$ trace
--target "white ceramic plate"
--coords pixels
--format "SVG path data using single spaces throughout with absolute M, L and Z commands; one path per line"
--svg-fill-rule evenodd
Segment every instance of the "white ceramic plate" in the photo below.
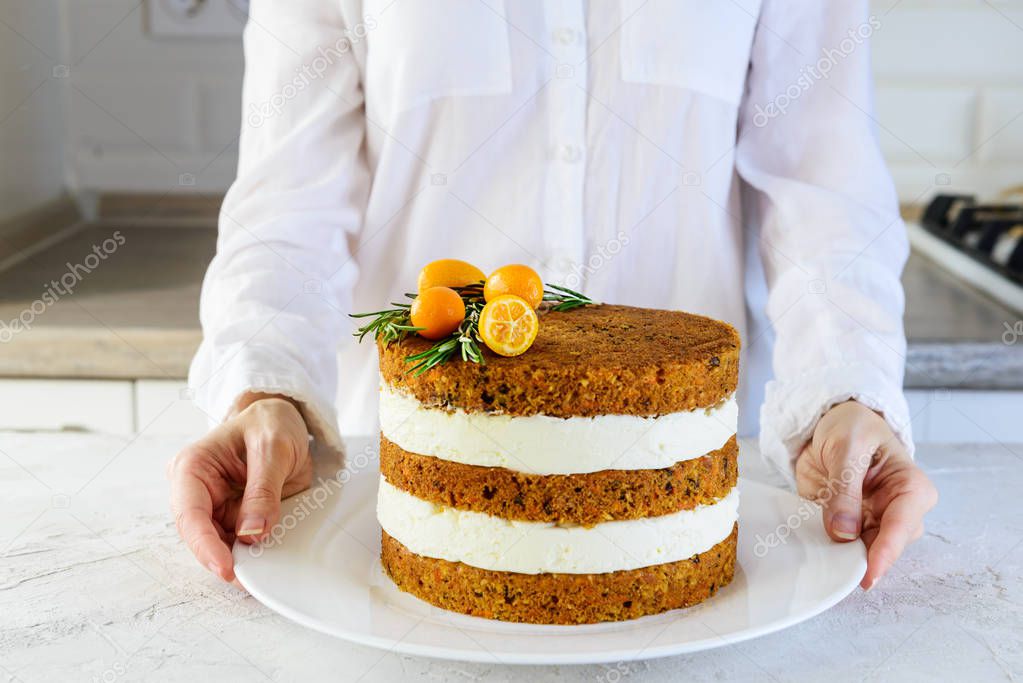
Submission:
M 253 596 L 272 609 L 304 626 L 350 641 L 402 653 L 457 660 L 512 664 L 556 664 L 618 662 L 675 655 L 731 644 L 783 629 L 815 616 L 846 597 L 866 572 L 865 552 L 862 543 L 837 544 L 829 540 L 822 529 L 819 508 L 788 492 L 740 478 L 741 497 L 738 566 L 733 582 L 708 601 L 697 606 L 627 622 L 574 626 L 543 626 L 504 623 L 443 611 L 398 590 L 382 571 L 379 560 L 380 530 L 375 518 L 376 470 L 369 466 L 342 486 L 333 480 L 285 502 L 279 536 L 257 548 L 235 545 L 236 575 Z

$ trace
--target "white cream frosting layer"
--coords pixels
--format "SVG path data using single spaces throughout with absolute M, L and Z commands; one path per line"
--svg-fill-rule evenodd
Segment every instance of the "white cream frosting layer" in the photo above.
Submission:
M 520 416 L 469 412 L 425 406 L 416 399 L 383 384 L 380 393 L 380 422 L 383 435 L 406 451 L 470 465 L 500 467 L 540 475 L 586 473 L 612 469 L 625 470 L 665 468 L 679 461 L 697 458 L 722 447 L 736 433 L 738 409 L 734 395 L 715 408 L 668 414 L 656 417 L 621 415 L 561 418 L 542 415 Z
M 589 528 L 578 526 L 560 526 L 552 523 L 513 521 L 478 512 L 459 510 L 425 501 L 395 487 L 381 477 L 377 509 L 378 518 L 384 530 L 414 553 L 428 557 L 460 562 L 483 569 L 527 574 L 552 573 L 588 574 L 633 569 L 681 560 L 708 550 L 730 534 L 737 519 L 739 494 L 737 488 L 714 504 L 657 517 L 606 522 Z

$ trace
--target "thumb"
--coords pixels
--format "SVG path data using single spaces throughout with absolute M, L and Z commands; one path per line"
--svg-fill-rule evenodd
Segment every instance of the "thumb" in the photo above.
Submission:
M 832 539 L 838 541 L 850 541 L 859 537 L 862 524 L 862 500 L 864 479 L 873 455 L 873 450 L 867 442 L 855 439 L 842 439 L 837 442 L 825 445 L 822 459 L 826 466 L 827 476 L 824 490 L 820 492 L 819 499 L 824 507 L 823 518 L 825 528 Z
M 274 524 L 278 521 L 283 487 L 291 469 L 295 457 L 292 445 L 284 438 L 264 438 L 246 435 L 246 448 L 247 476 L 244 492 L 238 514 L 236 537 L 246 543 L 262 539 Z

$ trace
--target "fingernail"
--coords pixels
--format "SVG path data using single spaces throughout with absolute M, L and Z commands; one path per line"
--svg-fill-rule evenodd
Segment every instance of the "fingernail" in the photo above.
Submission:
M 220 570 L 218 565 L 214 562 L 210 562 L 207 566 L 207 569 L 212 573 L 220 577 Z
M 859 519 L 847 513 L 837 513 L 832 518 L 831 528 L 834 535 L 839 538 L 845 540 L 855 540 L 858 536 Z
M 868 585 L 865 590 L 865 592 L 870 592 L 877 584 L 879 579 L 874 577 Z
M 236 534 L 238 536 L 250 536 L 262 534 L 265 529 L 265 522 L 263 519 L 255 517 L 245 517 L 242 521 Z

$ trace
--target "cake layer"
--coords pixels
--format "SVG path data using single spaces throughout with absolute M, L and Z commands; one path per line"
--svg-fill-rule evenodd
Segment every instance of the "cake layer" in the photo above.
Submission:
M 513 358 L 500 357 L 483 348 L 485 363 L 447 362 L 419 375 L 408 372 L 407 356 L 429 349 L 433 342 L 414 335 L 398 343 L 378 345 L 382 381 L 430 406 L 461 408 L 469 412 L 498 412 L 510 415 L 542 415 L 561 417 L 612 415 L 657 416 L 716 406 L 736 391 L 740 343 L 737 332 L 726 323 L 687 313 L 598 304 L 564 312 L 543 312 L 537 339 L 527 353 Z
M 426 406 L 414 397 L 384 383 L 380 393 L 380 422 L 383 435 L 406 451 L 469 465 L 504 468 L 534 474 L 572 474 L 614 469 L 623 470 L 667 468 L 680 461 L 699 457 L 721 448 L 736 432 L 738 409 L 733 395 L 717 406 L 653 417 L 630 415 L 611 415 L 561 418 L 542 415 L 518 416 L 500 415 Z
M 530 574 L 549 573 L 590 574 L 632 569 L 681 560 L 706 551 L 726 537 L 737 520 L 739 489 L 734 489 L 716 503 L 657 517 L 606 522 L 592 527 L 509 520 L 478 512 L 462 510 L 426 501 L 396 487 L 381 476 L 378 498 L 377 516 L 382 528 L 416 554 L 463 563 L 483 569 Z
M 504 468 L 467 465 L 409 452 L 382 436 L 380 448 L 380 472 L 390 484 L 428 502 L 515 520 L 580 524 L 588 527 L 605 521 L 660 516 L 713 503 L 726 495 L 736 484 L 738 447 L 734 436 L 721 448 L 699 458 L 682 461 L 666 468 L 627 471 L 611 470 L 580 474 L 546 476 L 520 473 Z
M 733 579 L 736 556 L 737 526 L 733 525 L 729 536 L 711 548 L 690 558 L 638 569 L 598 574 L 520 574 L 480 569 L 461 563 L 421 556 L 412 552 L 384 531 L 382 535 L 382 565 L 398 587 L 438 607 L 478 617 L 539 624 L 575 624 L 625 620 L 694 605 L 710 597 Z

